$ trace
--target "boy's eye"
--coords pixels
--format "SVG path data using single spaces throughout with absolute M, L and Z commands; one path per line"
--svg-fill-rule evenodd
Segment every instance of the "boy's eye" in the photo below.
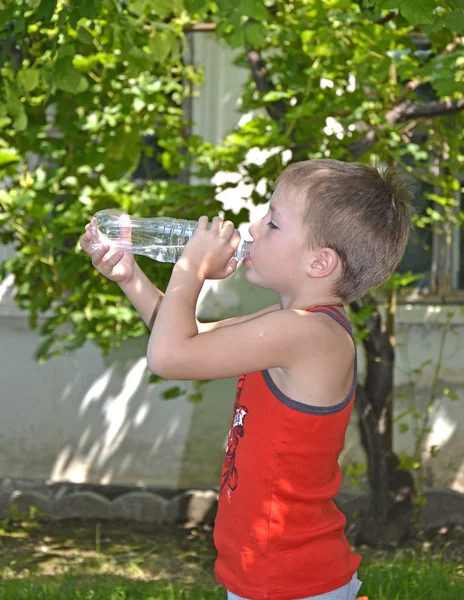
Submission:
M 273 224 L 271 220 L 267 225 L 272 229 L 278 229 L 278 228 L 274 223 Z

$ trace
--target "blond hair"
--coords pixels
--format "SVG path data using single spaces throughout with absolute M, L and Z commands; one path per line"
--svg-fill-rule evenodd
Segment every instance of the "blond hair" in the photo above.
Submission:
M 342 262 L 342 274 L 332 290 L 337 296 L 347 301 L 362 297 L 371 289 L 377 287 L 387 281 L 403 257 L 411 224 L 412 209 L 411 200 L 413 195 L 410 182 L 402 178 L 395 166 L 382 169 L 358 163 L 350 163 L 327 159 L 315 159 L 292 164 L 283 171 L 275 184 L 287 196 L 295 196 L 303 199 L 302 212 L 303 229 L 306 236 L 308 249 L 328 247 L 336 251 Z

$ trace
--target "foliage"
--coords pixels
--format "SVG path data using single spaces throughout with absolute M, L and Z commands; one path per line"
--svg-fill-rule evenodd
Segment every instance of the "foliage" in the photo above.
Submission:
M 411 0 L 353 2 L 349 0 L 239 0 L 168 0 L 3 0 L 0 4 L 0 177 L 5 182 L 0 192 L 0 241 L 12 244 L 17 254 L 1 265 L 1 275 L 15 274 L 18 305 L 30 313 L 32 327 L 44 316 L 40 331 L 44 339 L 36 355 L 42 359 L 73 350 L 92 338 L 105 352 L 129 337 L 142 335 L 146 330 L 134 310 L 120 294 L 116 285 L 102 279 L 76 247 L 88 218 L 99 209 L 115 206 L 139 216 L 164 215 L 196 218 L 201 214 L 214 215 L 220 210 L 219 191 L 237 184 L 225 176 L 221 184 L 210 183 L 213 173 L 241 173 L 256 204 L 268 201 L 276 176 L 289 160 L 323 157 L 400 162 L 414 177 L 436 184 L 442 191 L 431 198 L 426 212 L 416 217 L 421 228 L 441 223 L 446 206 L 457 221 L 454 196 L 460 185 L 456 175 L 464 161 L 459 135 L 464 120 L 458 109 L 464 93 L 462 48 L 463 8 L 461 0 L 415 2 Z M 240 101 L 247 118 L 216 147 L 193 134 L 183 107 L 203 78 L 200 67 L 188 63 L 186 32 L 205 22 L 215 24 L 217 37 L 238 51 L 237 62 L 250 73 Z M 141 259 L 142 267 L 161 289 L 167 283 L 170 267 Z M 247 219 L 248 210 L 225 214 L 237 224 Z M 263 150 L 258 164 L 249 158 L 251 150 Z M 189 170 L 199 184 L 189 186 L 185 175 Z M 433 113 L 431 104 L 446 101 L 448 108 L 438 107 Z M 434 175 L 429 169 L 439 161 L 442 170 Z M 370 134 L 369 146 L 361 145 Z M 414 110 L 426 107 L 425 115 Z
M 181 62 L 185 41 L 180 22 L 173 17 L 182 12 L 182 3 L 138 2 L 120 5 L 109 0 L 93 2 L 43 2 L 6 2 L 0 12 L 2 82 L 0 88 L 0 173 L 6 184 L 0 192 L 0 240 L 14 245 L 17 254 L 2 265 L 2 275 L 14 273 L 18 289 L 16 302 L 30 313 L 32 326 L 36 326 L 38 315 L 52 314 L 40 328 L 45 340 L 37 352 L 39 357 L 46 358 L 81 346 L 86 339 L 95 339 L 104 351 L 125 337 L 141 335 L 145 330 L 136 313 L 120 296 L 117 287 L 94 273 L 86 259 L 76 254 L 76 246 L 85 224 L 93 213 L 104 207 L 117 206 L 128 212 L 142 216 L 154 213 L 194 217 L 194 208 L 210 214 L 218 209 L 209 183 L 192 188 L 174 178 L 186 168 L 201 141 L 186 134 L 188 124 L 184 118 L 182 104 L 192 94 L 191 85 L 201 82 L 201 70 Z M 146 142 L 155 139 L 157 160 L 164 176 L 160 181 L 139 181 L 129 176 L 153 165 L 154 145 Z M 168 278 L 167 269 L 147 262 L 147 268 L 163 284 Z

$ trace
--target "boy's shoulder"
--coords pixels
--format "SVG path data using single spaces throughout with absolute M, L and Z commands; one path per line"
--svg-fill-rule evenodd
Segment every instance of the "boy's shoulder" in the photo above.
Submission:
M 352 385 L 354 375 L 354 359 L 356 351 L 353 338 L 348 328 L 342 326 L 339 319 L 335 318 L 326 312 L 309 312 L 297 309 L 292 311 L 299 318 L 300 334 L 287 367 L 283 368 L 270 369 L 270 375 L 277 387 L 285 396 L 304 404 L 316 406 L 326 406 L 336 405 L 344 399 Z
M 330 352 L 344 340 L 349 342 L 352 337 L 350 324 L 346 316 L 340 312 L 332 309 L 328 310 L 306 311 L 302 309 L 290 309 L 289 312 L 292 312 L 299 319 L 298 323 L 301 328 L 301 334 L 304 339 L 307 334 L 311 342 L 311 350 L 319 354 L 325 351 Z

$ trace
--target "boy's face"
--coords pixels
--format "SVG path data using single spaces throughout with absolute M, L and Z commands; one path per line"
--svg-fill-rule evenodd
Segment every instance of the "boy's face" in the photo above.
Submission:
M 264 288 L 273 290 L 279 293 L 293 295 L 301 289 L 302 284 L 307 282 L 306 270 L 308 258 L 301 221 L 300 207 L 298 200 L 286 195 L 279 187 L 274 193 L 271 199 L 268 211 L 264 217 L 250 226 L 249 232 L 253 239 L 251 258 L 246 264 L 246 277 L 249 282 Z

